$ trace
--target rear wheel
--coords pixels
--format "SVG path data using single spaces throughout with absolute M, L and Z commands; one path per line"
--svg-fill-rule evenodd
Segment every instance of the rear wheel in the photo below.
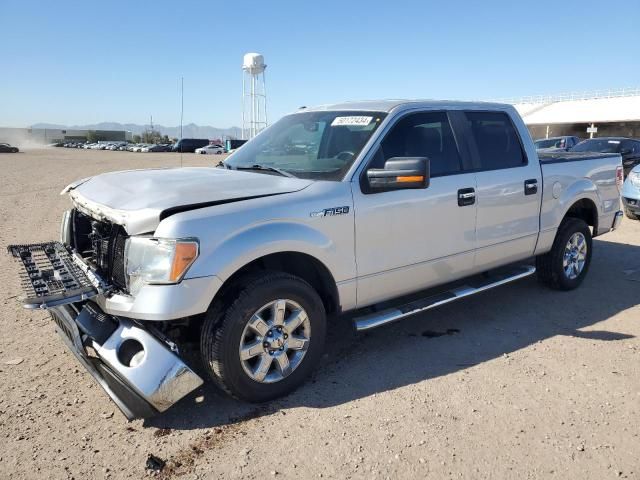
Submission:
M 536 258 L 537 273 L 540 280 L 552 288 L 560 290 L 570 290 L 579 286 L 586 276 L 591 260 L 592 238 L 588 225 L 581 219 L 568 217 L 563 220 L 556 235 L 551 251 Z
M 267 401 L 284 395 L 298 387 L 318 364 L 323 350 L 326 325 L 326 317 L 323 304 L 319 296 L 309 284 L 298 277 L 279 272 L 266 272 L 257 277 L 249 277 L 237 283 L 244 286 L 233 297 L 216 304 L 207 314 L 201 336 L 201 352 L 204 364 L 215 382 L 228 393 L 237 398 L 253 402 Z

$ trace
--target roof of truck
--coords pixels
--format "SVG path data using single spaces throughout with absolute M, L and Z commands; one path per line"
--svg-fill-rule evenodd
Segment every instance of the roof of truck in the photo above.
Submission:
M 496 108 L 503 109 L 509 105 L 501 103 L 497 103 L 470 101 L 428 100 L 391 99 L 387 100 L 373 100 L 357 101 L 322 105 L 310 107 L 300 107 L 297 112 L 306 111 L 327 111 L 338 110 L 361 111 L 368 111 L 389 112 L 397 107 L 406 107 L 451 108 L 466 108 L 482 106 L 488 108 Z

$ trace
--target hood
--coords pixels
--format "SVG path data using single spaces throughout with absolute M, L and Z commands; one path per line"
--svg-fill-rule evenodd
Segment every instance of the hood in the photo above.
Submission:
M 106 173 L 69 185 L 63 192 L 70 191 L 70 196 L 77 207 L 97 218 L 107 220 L 124 226 L 129 234 L 145 233 L 154 231 L 161 220 L 174 213 L 225 203 L 298 191 L 310 185 L 311 181 L 267 174 L 205 167 L 193 168 L 137 170 Z

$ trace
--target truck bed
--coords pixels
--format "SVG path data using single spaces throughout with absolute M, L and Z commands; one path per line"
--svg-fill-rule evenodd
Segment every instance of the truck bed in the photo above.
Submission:
M 578 200 L 591 202 L 597 207 L 598 217 L 592 219 L 593 237 L 608 232 L 612 227 L 616 213 L 620 209 L 619 200 L 619 192 L 616 180 L 617 168 L 623 166 L 620 154 L 608 154 L 585 152 L 547 152 L 538 154 L 543 176 L 543 192 L 540 216 L 540 234 L 536 254 L 544 253 L 550 249 L 557 229 L 567 210 Z

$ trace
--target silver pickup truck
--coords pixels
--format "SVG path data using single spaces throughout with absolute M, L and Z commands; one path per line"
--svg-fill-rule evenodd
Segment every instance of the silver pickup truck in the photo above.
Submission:
M 203 379 L 186 363 L 183 349 L 196 339 L 203 365 L 198 369 L 231 395 L 259 403 L 286 394 L 301 384 L 320 360 L 327 327 L 348 317 L 357 330 L 368 330 L 536 273 L 542 282 L 555 289 L 570 290 L 582 283 L 591 262 L 592 238 L 615 229 L 620 221 L 621 157 L 617 154 L 538 154 L 522 120 L 511 106 L 499 104 L 425 101 L 377 101 L 304 108 L 277 121 L 214 168 L 151 169 L 108 173 L 80 180 L 65 188 L 73 207 L 63 217 L 60 241 L 8 247 L 20 266 L 27 308 L 48 308 L 65 343 L 130 419 L 162 412 L 201 384 Z

